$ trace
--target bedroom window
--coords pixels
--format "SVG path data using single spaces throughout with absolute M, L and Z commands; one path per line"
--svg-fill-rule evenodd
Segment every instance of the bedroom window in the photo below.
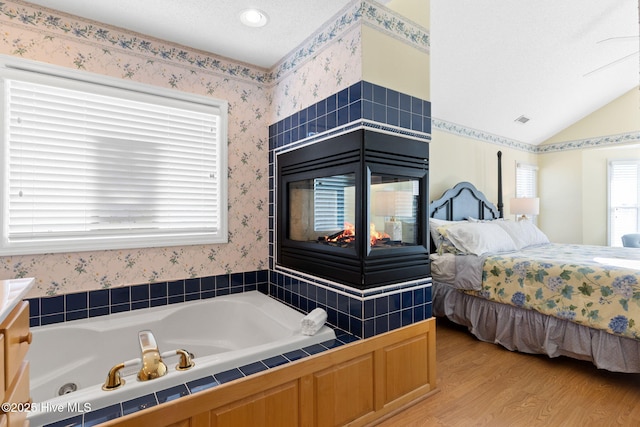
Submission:
M 227 241 L 226 160 L 226 136 L 227 106 L 226 102 L 38 64 L 14 61 L 0 64 L 0 84 L 2 88 L 3 158 L 2 199 L 0 255 L 8 255 L 105 249 L 220 243 Z
M 639 213 L 640 205 L 640 160 L 623 160 L 619 161 L 610 161 L 608 178 L 609 207 L 608 211 L 609 219 L 609 246 L 622 246 L 621 236 L 625 234 L 632 233 L 636 233 L 640 231 L 640 217 Z
M 537 197 L 537 166 L 518 162 L 516 165 L 516 198 L 532 198 Z M 537 219 L 537 215 L 531 216 L 531 220 L 535 222 Z
M 527 197 L 537 197 L 537 166 L 524 163 L 516 163 L 516 198 Z

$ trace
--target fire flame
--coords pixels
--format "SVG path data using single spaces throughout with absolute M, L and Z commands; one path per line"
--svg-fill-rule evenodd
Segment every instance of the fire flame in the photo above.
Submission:
M 387 233 L 381 232 L 377 232 L 375 228 L 375 224 L 374 223 L 370 223 L 370 245 L 374 247 L 378 240 L 384 239 L 386 238 L 390 238 L 390 237 Z
M 355 230 L 355 226 L 348 222 L 344 222 L 344 229 L 340 232 L 336 234 L 326 237 L 325 241 L 331 242 L 335 242 L 350 243 L 354 241 L 356 235 Z M 374 223 L 370 223 L 370 245 L 374 247 L 378 240 L 379 240 L 391 237 L 388 234 L 376 231 Z

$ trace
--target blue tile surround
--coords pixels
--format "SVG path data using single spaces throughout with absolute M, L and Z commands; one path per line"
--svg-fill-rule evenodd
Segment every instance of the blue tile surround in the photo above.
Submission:
M 279 268 L 275 263 L 275 164 L 278 153 L 311 143 L 335 134 L 362 127 L 409 136 L 429 142 L 431 131 L 431 102 L 367 82 L 361 81 L 283 119 L 269 127 L 270 194 L 269 199 L 269 259 L 270 265 L 269 294 L 279 300 L 304 312 L 320 307 L 327 311 L 329 323 L 358 337 L 366 338 L 431 317 L 431 278 L 418 281 L 364 291 L 358 290 L 293 271 Z
M 290 271 L 273 271 L 270 275 L 269 295 L 304 312 L 309 312 L 317 307 L 325 309 L 328 315 L 327 322 L 333 326 L 361 338 L 367 338 L 432 317 L 432 299 L 430 279 L 369 290 L 365 292 L 337 284 L 329 284 L 324 280 Z
M 54 296 L 28 299 L 30 306 L 30 326 L 34 327 L 56 323 L 100 316 L 127 311 L 178 303 L 255 290 L 268 294 L 268 270 L 257 271 L 187 279 L 168 282 L 149 283 Z

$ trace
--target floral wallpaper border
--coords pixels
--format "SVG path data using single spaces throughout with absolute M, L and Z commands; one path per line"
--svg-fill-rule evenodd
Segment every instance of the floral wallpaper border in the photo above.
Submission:
M 129 33 L 117 28 L 98 23 L 81 22 L 76 17 L 57 11 L 45 8 L 35 8 L 27 2 L 20 0 L 13 0 L 19 7 L 13 7 L 5 2 L 0 2 L 0 13 L 9 19 L 9 24 L 31 26 L 35 29 L 49 33 L 53 36 L 74 38 L 99 45 L 106 49 L 116 49 L 125 51 L 129 54 L 143 55 L 146 59 L 150 56 L 162 61 L 174 62 L 180 65 L 222 74 L 228 77 L 245 79 L 264 84 L 271 84 L 294 70 L 303 62 L 315 56 L 320 51 L 360 21 L 412 46 L 420 50 L 429 52 L 430 36 L 426 28 L 412 22 L 381 5 L 368 1 L 355 1 L 337 15 L 332 24 L 323 28 L 310 37 L 303 45 L 286 57 L 270 71 L 251 65 L 238 62 L 209 53 L 174 45 L 151 37 Z M 20 56 L 22 48 L 17 45 L 14 54 Z
M 0 2 L 0 14 L 10 19 L 9 23 L 17 26 L 28 25 L 40 31 L 47 32 L 56 37 L 67 37 L 71 39 L 80 39 L 85 43 L 89 42 L 100 46 L 106 49 L 115 49 L 125 51 L 130 55 L 143 55 L 146 59 L 150 56 L 159 60 L 177 63 L 181 66 L 187 66 L 220 73 L 230 77 L 242 78 L 257 82 L 264 83 L 270 80 L 270 74 L 264 70 L 254 66 L 243 64 L 192 49 L 188 49 L 146 36 L 136 35 L 108 25 L 86 21 L 79 21 L 77 17 L 55 10 L 43 8 L 36 8 L 27 2 L 19 0 L 13 0 L 21 7 L 15 8 L 4 2 Z M 14 54 L 18 56 L 22 53 L 18 45 Z
M 339 37 L 351 27 L 362 20 L 365 24 L 406 43 L 423 52 L 429 52 L 430 40 L 430 35 L 426 28 L 414 23 L 383 6 L 368 0 L 351 4 L 342 12 L 338 16 L 332 24 L 314 34 L 299 48 L 293 52 L 274 67 L 273 79 L 278 80 L 285 75 L 295 69 L 303 62 L 314 56 L 324 46 Z
M 433 128 L 450 133 L 474 139 L 499 145 L 535 154 L 537 154 L 591 148 L 599 148 L 607 146 L 635 143 L 640 143 L 640 131 L 620 134 L 603 136 L 544 145 L 534 145 L 506 138 L 435 118 L 432 118 L 432 124 Z
M 614 135 L 609 135 L 584 139 L 576 140 L 538 146 L 535 151 L 537 154 L 561 151 L 601 147 L 634 143 L 640 143 L 640 131 L 620 134 Z

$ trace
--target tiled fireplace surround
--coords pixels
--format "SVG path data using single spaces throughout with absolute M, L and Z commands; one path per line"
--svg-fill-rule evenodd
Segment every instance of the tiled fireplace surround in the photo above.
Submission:
M 429 278 L 422 280 L 363 291 L 276 267 L 274 259 L 275 190 L 274 163 L 278 152 L 323 139 L 329 135 L 360 127 L 381 130 L 421 139 L 428 143 L 431 131 L 431 119 L 430 102 L 370 83 L 361 81 L 269 126 L 270 201 L 269 206 L 269 271 L 265 270 L 155 283 L 150 283 L 55 296 L 30 299 L 30 326 L 37 326 L 225 295 L 232 293 L 258 290 L 304 312 L 320 307 L 327 311 L 329 324 L 362 338 L 372 336 L 431 317 L 431 282 Z

